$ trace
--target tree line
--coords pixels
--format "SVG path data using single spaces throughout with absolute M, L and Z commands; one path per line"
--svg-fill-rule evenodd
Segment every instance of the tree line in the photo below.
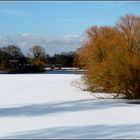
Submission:
M 28 56 L 26 56 L 22 53 L 21 49 L 16 46 L 12 45 L 8 45 L 10 46 L 0 48 L 0 70 L 6 70 L 10 72 L 30 72 L 43 70 L 44 67 L 45 69 L 45 61 L 46 57 L 44 53 L 43 47 L 36 45 L 32 47 L 29 51 Z
M 29 49 L 27 56 L 25 56 L 21 50 L 21 49 L 16 46 L 12 45 L 8 45 L 10 46 L 0 48 L 0 70 L 3 70 L 11 72 L 37 72 L 44 71 L 47 65 L 50 64 L 60 64 L 64 67 L 71 67 L 73 66 L 74 56 L 74 52 L 64 52 L 59 54 L 55 54 L 52 56 L 48 55 L 45 51 L 45 50 L 42 46 L 36 45 Z
M 140 16 L 131 15 L 127 15 L 119 18 L 118 22 L 113 26 L 93 26 L 87 30 L 86 35 L 86 41 L 81 48 L 77 49 L 76 54 L 75 60 L 77 65 L 82 68 L 86 69 L 83 80 L 87 86 L 87 90 L 92 92 L 96 92 L 117 93 L 115 97 L 122 93 L 125 97 L 134 99 L 136 98 L 140 98 Z
M 48 54 L 47 60 L 48 64 L 60 64 L 64 67 L 71 67 L 75 66 L 74 63 L 75 52 L 71 51 L 69 52 L 63 52 L 59 54 L 54 54 L 53 56 L 49 56 Z

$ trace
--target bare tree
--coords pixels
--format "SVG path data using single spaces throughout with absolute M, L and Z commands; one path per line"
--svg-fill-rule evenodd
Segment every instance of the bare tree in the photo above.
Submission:
M 45 50 L 42 46 L 36 45 L 29 49 L 30 53 L 29 51 L 29 56 L 35 59 L 40 59 L 44 57 L 45 55 Z

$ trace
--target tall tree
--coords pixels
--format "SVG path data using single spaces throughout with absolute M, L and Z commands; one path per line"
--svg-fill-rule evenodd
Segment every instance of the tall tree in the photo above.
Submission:
M 43 59 L 41 58 L 45 57 L 45 50 L 42 46 L 36 45 L 31 48 L 30 49 L 29 56 L 35 59 Z
M 87 32 L 87 40 L 81 49 L 77 52 L 79 56 L 79 63 L 84 66 L 87 70 L 84 77 L 85 82 L 87 85 L 89 91 L 96 92 L 121 93 L 125 94 L 128 98 L 140 98 L 140 16 L 127 15 L 120 18 L 120 19 L 114 27 L 105 26 L 101 27 L 94 26 L 90 28 Z
M 36 45 L 34 46 L 31 48 L 30 48 L 29 52 L 29 56 L 31 60 L 31 63 L 36 66 L 37 69 L 40 70 L 45 68 L 46 64 L 45 65 L 47 56 L 45 53 L 45 50 L 42 46 Z

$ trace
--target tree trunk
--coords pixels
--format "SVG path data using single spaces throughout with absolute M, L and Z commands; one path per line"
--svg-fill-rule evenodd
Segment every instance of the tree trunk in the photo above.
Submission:
M 136 81 L 134 84 L 134 98 L 136 99 L 140 98 L 140 81 Z

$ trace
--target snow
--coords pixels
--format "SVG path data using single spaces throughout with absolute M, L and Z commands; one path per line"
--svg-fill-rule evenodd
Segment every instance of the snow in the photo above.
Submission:
M 0 138 L 81 138 L 79 139 L 86 138 L 140 138 L 140 105 L 129 103 L 132 101 L 121 99 L 98 99 L 93 96 L 88 92 L 82 91 L 71 84 L 74 80 L 80 79 L 81 74 L 63 73 L 59 71 L 54 71 L 54 75 L 53 72 L 41 74 L 20 74 L 10 75 L 6 74 L 0 75 L 0 83 L 1 87 L 0 94 Z

